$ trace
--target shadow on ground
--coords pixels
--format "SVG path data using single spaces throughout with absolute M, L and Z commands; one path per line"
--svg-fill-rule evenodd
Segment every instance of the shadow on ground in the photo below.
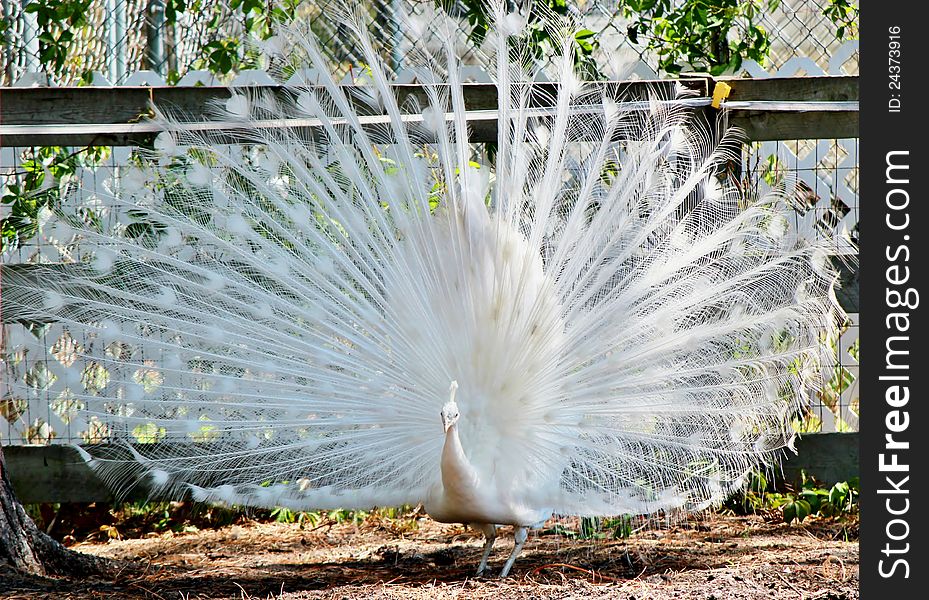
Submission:
M 670 528 L 642 530 L 623 540 L 581 540 L 553 534 L 532 536 L 508 580 L 472 577 L 482 549 L 480 536 L 466 530 L 421 519 L 417 529 L 400 533 L 386 527 L 343 524 L 309 530 L 279 523 L 239 525 L 195 533 L 78 545 L 75 549 L 114 560 L 115 570 L 109 579 L 72 581 L 18 576 L 0 572 L 0 592 L 7 598 L 30 600 L 102 598 L 201 599 L 279 599 L 328 598 L 376 600 L 382 598 L 684 598 L 857 598 L 858 558 L 857 529 L 832 521 L 813 521 L 802 527 L 773 523 L 758 517 L 729 517 L 712 515 L 691 518 Z M 507 530 L 498 540 L 490 567 L 498 572 L 513 546 Z

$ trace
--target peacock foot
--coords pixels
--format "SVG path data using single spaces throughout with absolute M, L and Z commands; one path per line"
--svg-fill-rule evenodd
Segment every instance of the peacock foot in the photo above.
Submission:
M 528 527 L 516 527 L 514 533 L 514 541 L 515 543 L 513 551 L 504 566 L 500 574 L 500 579 L 508 577 L 510 571 L 517 557 L 521 551 L 528 537 Z
M 483 576 L 487 569 L 487 562 L 493 545 L 496 538 L 496 525 L 492 524 L 473 524 L 474 527 L 481 530 L 485 537 L 485 545 L 484 547 L 481 561 L 479 565 L 475 576 L 479 577 Z

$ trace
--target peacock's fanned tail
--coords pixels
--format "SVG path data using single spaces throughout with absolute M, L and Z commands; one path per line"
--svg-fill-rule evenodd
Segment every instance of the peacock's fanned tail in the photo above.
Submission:
M 808 401 L 826 336 L 841 316 L 830 292 L 835 278 L 823 247 L 800 238 L 783 204 L 788 184 L 751 199 L 720 174 L 724 162 L 738 158 L 738 144 L 699 123 L 689 103 L 659 95 L 634 102 L 616 101 L 575 77 L 569 37 L 565 39 L 553 94 L 525 85 L 535 74 L 510 40 L 519 23 L 494 4 L 497 28 L 483 44 L 498 91 L 499 134 L 492 163 L 471 147 L 460 66 L 453 48 L 417 49 L 410 57 L 426 96 L 398 104 L 377 48 L 361 20 L 343 20 L 368 62 L 361 86 L 350 88 L 336 82 L 312 35 L 293 29 L 276 41 L 280 53 L 309 67 L 315 82 L 272 96 L 238 90 L 214 115 L 249 144 L 239 145 L 177 119 L 164 117 L 154 153 L 125 170 L 105 202 L 118 226 L 111 230 L 94 221 L 61 223 L 59 230 L 80 237 L 88 259 L 22 286 L 16 310 L 38 321 L 57 320 L 76 341 L 75 358 L 89 367 L 68 386 L 95 441 L 124 442 L 89 450 L 88 460 L 114 481 L 139 471 L 150 486 L 190 491 L 196 499 L 293 508 L 359 508 L 422 502 L 438 480 L 443 435 L 439 417 L 451 380 L 459 382 L 460 439 L 473 465 L 517 504 L 566 514 L 603 515 L 698 507 L 721 501 L 755 466 L 772 463 L 792 437 L 790 422 Z

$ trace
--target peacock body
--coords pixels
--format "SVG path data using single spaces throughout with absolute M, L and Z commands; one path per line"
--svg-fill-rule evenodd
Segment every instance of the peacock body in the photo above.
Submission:
M 556 513 L 592 516 L 698 509 L 723 500 L 755 466 L 772 463 L 791 438 L 790 420 L 807 400 L 809 372 L 839 314 L 830 294 L 834 277 L 821 247 L 801 241 L 782 204 L 787 187 L 750 199 L 719 174 L 737 148 L 728 138 L 718 141 L 694 119 L 691 100 L 663 97 L 618 102 L 598 86 L 578 82 L 566 40 L 554 93 L 526 85 L 535 75 L 509 41 L 520 31 L 495 3 L 496 28 L 485 45 L 498 93 L 498 138 L 494 159 L 473 157 L 459 63 L 450 47 L 438 58 L 421 48 L 413 61 L 426 98 L 399 104 L 363 22 L 346 20 L 369 65 L 365 86 L 348 88 L 334 80 L 313 36 L 295 31 L 275 44 L 312 66 L 313 85 L 293 86 L 281 97 L 236 92 L 216 115 L 249 144 L 225 145 L 209 131 L 164 116 L 155 154 L 126 172 L 107 201 L 119 223 L 114 234 L 94 221 L 64 223 L 62 237 L 80 236 L 90 255 L 65 276 L 21 287 L 19 312 L 64 323 L 83 358 L 107 372 L 103 386 L 74 380 L 71 391 L 101 440 L 117 440 L 144 426 L 158 443 L 133 444 L 128 459 L 111 460 L 90 448 L 85 457 L 112 479 L 140 470 L 151 486 L 190 492 L 196 500 L 302 509 L 361 508 L 421 503 L 439 521 L 474 523 L 489 537 L 480 570 L 485 567 L 497 525 L 516 525 L 518 543 L 503 573 L 507 573 L 530 527 Z

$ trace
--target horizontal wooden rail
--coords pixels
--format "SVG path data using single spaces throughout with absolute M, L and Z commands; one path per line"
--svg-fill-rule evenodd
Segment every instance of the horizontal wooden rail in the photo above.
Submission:
M 118 146 L 148 144 L 154 135 L 152 126 L 145 122 L 154 104 L 193 122 L 209 120 L 213 107 L 228 99 L 234 88 L 191 86 L 187 87 L 79 87 L 57 88 L 0 88 L 0 147 L 55 145 L 67 146 L 110 145 Z M 856 102 L 858 98 L 858 78 L 853 76 L 760 79 L 689 77 L 678 80 L 609 82 L 596 82 L 588 85 L 602 87 L 605 94 L 615 98 L 640 97 L 656 89 L 669 95 L 679 83 L 702 97 L 710 96 L 716 81 L 724 81 L 732 87 L 729 100 L 741 105 L 728 111 L 729 123 L 743 130 L 750 141 L 795 139 L 824 139 L 858 137 L 858 111 L 850 107 L 846 110 L 821 110 L 815 103 L 828 102 Z M 497 106 L 497 89 L 492 83 L 465 84 L 465 104 L 469 111 L 494 110 Z M 496 142 L 497 124 L 495 119 L 482 119 L 472 125 L 472 142 Z M 428 103 L 423 87 L 415 84 L 396 84 L 393 89 L 401 103 L 414 98 L 422 107 Z M 258 93 L 292 94 L 294 87 L 277 86 L 250 86 L 246 88 Z M 540 97 L 554 93 L 555 83 L 532 83 Z M 811 103 L 802 108 L 772 110 L 770 102 Z M 360 98 L 366 88 L 346 86 L 350 97 Z M 765 101 L 766 107 L 750 108 L 743 103 Z
M 778 77 L 754 79 L 740 78 L 717 78 L 732 87 L 727 102 L 811 102 L 810 108 L 805 110 L 755 110 L 747 108 L 732 109 L 729 114 L 729 125 L 743 129 L 748 140 L 757 141 L 808 139 L 841 139 L 858 137 L 858 110 L 818 110 L 814 103 L 827 102 L 857 102 L 859 98 L 859 84 L 857 76 L 815 76 L 811 77 Z
M 76 503 L 111 502 L 116 500 L 114 493 L 82 459 L 75 448 L 67 445 L 30 446 L 3 446 L 4 454 L 14 490 L 22 503 L 72 502 Z M 782 466 L 783 480 L 793 483 L 799 481 L 803 472 L 827 484 L 848 480 L 859 475 L 857 433 L 830 433 L 826 434 L 811 434 L 801 437 L 796 444 L 797 454 L 787 456 Z M 129 486 L 118 498 L 122 500 L 149 500 L 150 492 L 143 484 Z M 165 500 L 179 500 L 184 498 L 159 498 Z
M 303 88 L 280 85 L 262 85 L 239 88 L 191 86 L 187 87 L 116 87 L 14 88 L 0 89 L 0 108 L 3 112 L 0 122 L 0 146 L 57 145 L 133 145 L 150 143 L 154 133 L 145 121 L 152 113 L 153 105 L 190 122 L 212 121 L 219 106 L 237 90 L 252 94 L 291 95 Z M 606 94 L 617 98 L 641 96 L 652 89 L 669 96 L 674 93 L 675 81 L 609 82 L 601 84 Z M 467 82 L 464 86 L 465 105 L 470 112 L 497 109 L 497 87 L 491 84 Z M 428 95 L 419 84 L 395 84 L 394 89 L 399 103 L 415 102 L 422 106 L 428 106 Z M 496 142 L 496 121 L 482 120 L 472 125 L 472 142 Z M 342 86 L 359 108 L 359 114 L 372 114 L 371 106 L 365 102 L 366 87 Z M 539 97 L 552 96 L 557 90 L 557 85 L 549 83 L 533 83 L 533 88 Z M 707 81 L 692 80 L 684 83 L 696 94 L 706 96 Z

